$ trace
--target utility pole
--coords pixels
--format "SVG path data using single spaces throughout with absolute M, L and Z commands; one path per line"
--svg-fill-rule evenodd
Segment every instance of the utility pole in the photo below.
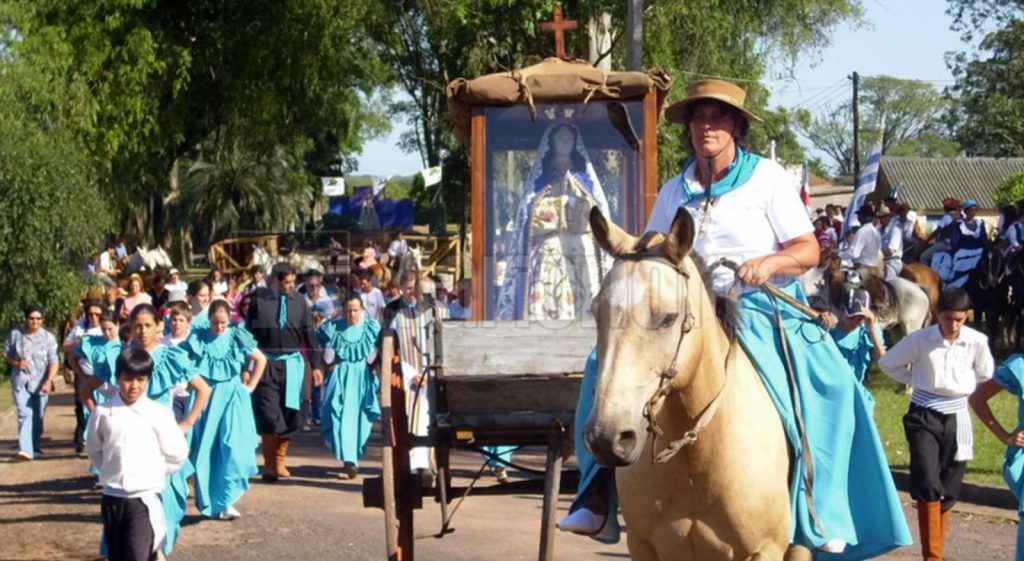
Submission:
M 643 18 L 644 0 L 627 0 L 626 37 L 627 42 L 626 49 L 626 71 L 641 71 L 643 63 Z
M 853 86 L 852 111 L 853 119 L 853 182 L 855 190 L 860 174 L 859 149 L 859 124 L 858 99 L 859 75 L 855 70 L 849 78 L 852 80 Z

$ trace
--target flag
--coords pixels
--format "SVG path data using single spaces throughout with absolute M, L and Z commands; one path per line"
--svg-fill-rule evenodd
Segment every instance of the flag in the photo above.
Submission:
M 389 177 L 374 176 L 372 179 L 372 195 L 376 203 L 383 200 L 383 193 Z
M 434 166 L 434 167 L 423 169 L 420 173 L 423 179 L 425 188 L 440 183 L 442 179 L 442 170 L 441 166 Z
M 883 113 L 876 142 L 872 149 L 867 161 L 858 178 L 854 192 L 847 207 L 843 224 L 843 235 L 845 235 L 852 226 L 859 225 L 857 218 L 857 212 L 865 203 L 868 195 L 874 191 L 879 171 L 882 152 L 885 123 L 885 116 Z
M 344 177 L 321 177 L 323 194 L 328 197 L 345 196 L 345 181 Z

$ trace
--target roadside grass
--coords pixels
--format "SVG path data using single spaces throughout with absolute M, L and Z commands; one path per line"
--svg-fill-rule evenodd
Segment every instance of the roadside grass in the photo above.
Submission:
M 6 412 L 13 407 L 13 396 L 11 390 L 11 385 L 10 380 L 5 373 L 5 375 L 0 376 L 0 415 Z
M 883 374 L 876 367 L 871 370 L 868 386 L 876 401 L 874 416 L 879 433 L 890 467 L 905 471 L 909 470 L 909 451 L 901 420 L 909 407 L 909 395 L 904 393 L 901 385 Z M 1006 447 L 987 430 L 972 412 L 974 439 L 974 459 L 968 463 L 965 476 L 966 482 L 1005 487 L 1002 475 L 1002 466 Z M 1017 426 L 1017 415 L 1018 399 L 1003 390 L 989 402 L 994 414 L 1004 427 L 1009 429 Z

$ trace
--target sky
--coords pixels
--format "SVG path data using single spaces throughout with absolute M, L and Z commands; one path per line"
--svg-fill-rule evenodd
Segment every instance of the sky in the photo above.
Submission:
M 764 82 L 772 93 L 770 107 L 782 106 L 791 109 L 806 108 L 814 112 L 852 97 L 852 85 L 848 77 L 854 70 L 863 76 L 888 75 L 900 78 L 930 81 L 940 89 L 952 83 L 952 76 L 944 61 L 944 53 L 966 49 L 958 34 L 949 30 L 951 20 L 945 13 L 947 3 L 942 0 L 863 0 L 866 25 L 858 30 L 846 25 L 836 29 L 830 46 L 819 52 L 807 53 L 796 62 L 789 78 L 782 68 L 772 69 Z M 397 137 L 405 129 L 395 128 L 388 137 L 368 143 L 358 159 L 358 175 L 412 175 L 423 167 L 418 154 L 406 154 L 397 148 Z

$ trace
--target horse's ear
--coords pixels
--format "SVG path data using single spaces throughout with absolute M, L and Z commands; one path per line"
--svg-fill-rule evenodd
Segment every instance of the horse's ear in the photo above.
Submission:
M 669 261 L 678 265 L 684 259 L 691 249 L 694 237 L 694 226 L 692 217 L 686 208 L 679 208 L 667 234 L 664 249 L 665 256 Z
M 590 212 L 590 224 L 595 239 L 601 248 L 612 256 L 617 257 L 632 252 L 636 245 L 636 238 L 630 235 L 613 223 L 607 220 L 599 208 L 595 205 Z

